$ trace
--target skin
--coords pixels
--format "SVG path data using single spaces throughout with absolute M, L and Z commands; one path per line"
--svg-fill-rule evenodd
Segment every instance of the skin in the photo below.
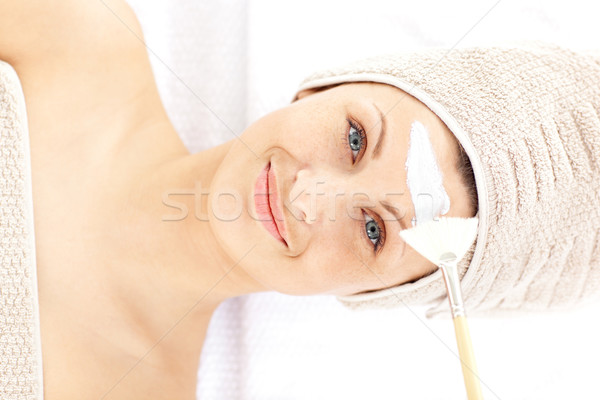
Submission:
M 131 9 L 122 1 L 105 2 L 129 26 L 128 30 L 99 2 L 66 1 L 46 7 L 26 0 L 4 3 L 0 12 L 8 21 L 0 21 L 0 39 L 0 56 L 17 70 L 25 96 L 30 134 L 35 230 L 45 399 L 118 398 L 194 399 L 198 362 L 210 318 L 223 300 L 250 293 L 273 290 L 294 295 L 357 293 L 410 281 L 431 272 L 431 264 L 403 243 L 397 232 L 402 228 L 378 202 L 386 199 L 403 217 L 404 226 L 409 226 L 412 215 L 404 168 L 411 120 L 417 119 L 428 127 L 452 206 L 448 216 L 471 216 L 464 188 L 454 167 L 458 152 L 455 139 L 442 122 L 419 101 L 388 85 L 369 83 L 346 84 L 322 91 L 304 91 L 297 101 L 254 122 L 238 138 L 206 151 L 190 155 L 172 126 L 160 100 L 145 47 L 132 34 L 142 37 L 141 29 Z M 254 182 L 270 158 L 277 178 L 288 237 L 288 247 L 273 238 L 257 220 L 252 218 Z M 346 140 L 348 115 L 365 127 L 367 138 L 366 151 L 354 166 Z M 377 256 L 366 236 L 362 209 L 385 220 L 386 242 Z M 388 133 L 378 161 L 370 156 L 381 126 L 374 104 L 386 115 Z M 241 216 L 228 222 L 215 217 L 241 206 Z M 200 185 L 209 195 L 176 195 L 181 189 L 194 190 Z M 220 193 L 237 193 L 239 200 L 235 205 Z M 305 196 L 316 186 L 325 194 Z M 329 195 L 339 193 L 332 208 Z M 181 219 L 182 205 L 190 211 Z M 46 35 L 34 34 L 43 26 Z

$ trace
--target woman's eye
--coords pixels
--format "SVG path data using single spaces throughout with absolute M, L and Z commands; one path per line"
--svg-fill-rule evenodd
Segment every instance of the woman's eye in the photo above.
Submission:
M 350 126 L 349 131 L 347 138 L 348 144 L 352 153 L 352 158 L 353 164 L 357 160 L 366 143 L 366 137 L 364 133 L 360 127 L 352 121 L 348 120 Z
M 382 234 L 379 226 L 375 220 L 367 214 L 368 213 L 363 212 L 365 219 L 365 228 L 367 236 L 372 243 L 375 250 L 381 245 L 381 238 Z

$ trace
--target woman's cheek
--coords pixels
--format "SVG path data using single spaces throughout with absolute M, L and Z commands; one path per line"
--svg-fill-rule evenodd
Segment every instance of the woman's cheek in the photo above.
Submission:
M 346 265 L 355 258 L 353 246 L 353 241 L 354 237 L 351 233 L 351 221 L 344 216 L 336 215 L 334 220 L 329 222 L 326 229 L 318 240 L 321 252 L 327 255 L 325 257 L 329 263 L 339 265 Z

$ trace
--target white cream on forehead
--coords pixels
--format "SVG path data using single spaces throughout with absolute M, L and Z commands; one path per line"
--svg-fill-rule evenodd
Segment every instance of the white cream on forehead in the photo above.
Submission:
M 412 224 L 413 226 L 424 223 L 447 213 L 450 208 L 450 200 L 444 188 L 442 174 L 437 162 L 433 147 L 429 137 L 429 133 L 425 126 L 419 121 L 414 121 L 411 126 L 409 147 L 405 166 L 407 171 L 407 183 L 415 210 L 416 222 L 413 217 Z

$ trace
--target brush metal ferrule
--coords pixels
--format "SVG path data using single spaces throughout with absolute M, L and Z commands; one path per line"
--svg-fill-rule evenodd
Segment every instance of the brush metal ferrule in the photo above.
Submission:
M 458 274 L 458 261 L 454 255 L 453 259 L 450 257 L 445 257 L 446 259 L 441 262 L 439 266 L 441 268 L 446 287 L 451 310 L 453 318 L 466 315 L 460 286 L 460 282 Z

